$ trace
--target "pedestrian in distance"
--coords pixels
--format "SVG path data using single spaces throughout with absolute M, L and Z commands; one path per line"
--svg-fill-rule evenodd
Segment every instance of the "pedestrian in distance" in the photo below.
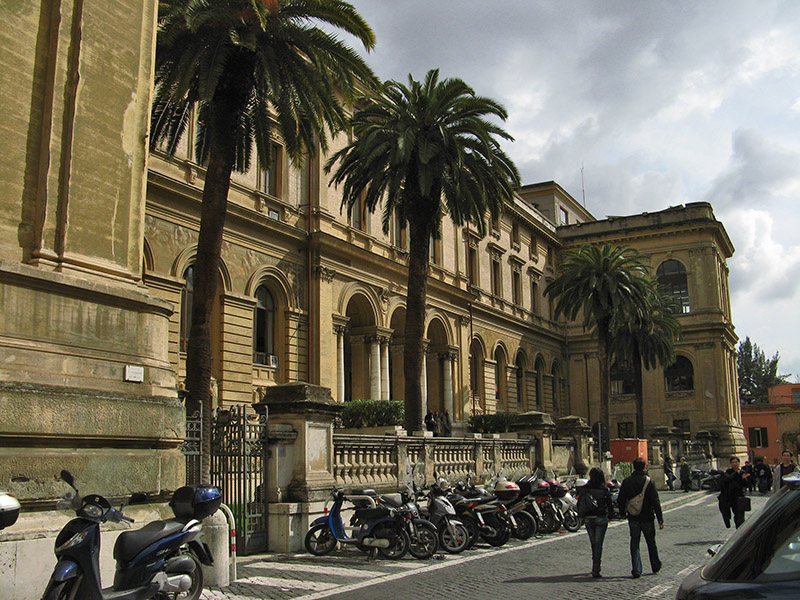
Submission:
M 772 489 L 773 493 L 779 491 L 785 484 L 782 477 L 798 470 L 798 467 L 792 460 L 793 453 L 788 449 L 784 449 L 782 453 L 782 462 L 773 468 L 772 483 Z
M 692 486 L 691 481 L 691 470 L 689 465 L 686 461 L 685 457 L 681 456 L 679 460 L 680 468 L 680 472 L 679 472 L 681 484 L 681 489 L 686 493 L 690 491 Z
M 442 424 L 442 420 L 438 410 L 433 412 L 433 433 L 434 437 L 441 437 L 442 435 L 443 428 Z
M 618 498 L 618 507 L 621 514 L 627 515 L 630 537 L 630 549 L 632 569 L 631 574 L 633 578 L 639 578 L 642 573 L 642 564 L 639 546 L 642 534 L 647 545 L 651 570 L 654 574 L 659 572 L 662 566 L 662 562 L 659 558 L 656 540 L 655 520 L 661 529 L 665 528 L 662 511 L 657 491 L 654 484 L 645 472 L 646 463 L 640 456 L 633 460 L 633 473 L 623 481 Z
M 745 506 L 744 508 L 744 489 L 750 476 L 740 468 L 740 460 L 736 457 L 731 457 L 730 460 L 731 467 L 722 475 L 721 482 L 721 488 L 718 500 L 719 509 L 722 515 L 726 528 L 730 528 L 731 512 L 733 515 L 734 524 L 737 529 L 744 521 Z M 750 502 L 749 497 L 745 501 Z
M 606 482 L 605 475 L 601 469 L 594 467 L 589 471 L 588 482 L 578 490 L 577 510 L 579 517 L 584 518 L 587 533 L 590 540 L 592 559 L 592 576 L 600 579 L 602 552 L 604 539 L 613 510 L 611 494 Z
M 433 433 L 435 430 L 435 421 L 433 413 L 429 409 L 424 419 L 424 423 L 427 430 Z
M 748 476 L 745 480 L 745 492 L 753 492 L 755 488 L 755 479 L 753 467 L 752 463 L 748 460 L 746 460 L 744 465 L 741 468 L 742 472 L 747 474 Z
M 445 408 L 442 417 L 442 421 L 443 435 L 447 437 L 451 437 L 452 427 L 452 422 L 451 417 L 447 408 Z
M 768 492 L 773 485 L 773 474 L 769 466 L 764 463 L 763 457 L 759 457 L 755 459 L 754 472 L 754 476 L 756 477 L 757 485 L 759 493 L 764 494 L 768 493 Z
M 666 479 L 666 485 L 670 491 L 674 491 L 674 482 L 676 479 L 673 468 L 671 458 L 667 457 L 664 463 L 664 471 Z

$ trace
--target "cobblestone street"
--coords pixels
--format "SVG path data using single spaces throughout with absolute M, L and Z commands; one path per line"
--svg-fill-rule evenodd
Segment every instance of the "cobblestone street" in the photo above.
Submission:
M 595 580 L 589 574 L 591 563 L 589 543 L 585 532 L 548 534 L 523 542 L 514 539 L 499 549 L 484 544 L 461 555 L 437 555 L 437 559 L 422 561 L 407 557 L 399 561 L 382 559 L 368 560 L 356 549 L 339 549 L 325 557 L 314 557 L 308 554 L 270 555 L 241 558 L 238 567 L 238 579 L 225 589 L 207 589 L 202 596 L 208 600 L 243 600 L 266 599 L 293 600 L 403 598 L 452 596 L 465 599 L 512 596 L 523 598 L 556 595 L 569 598 L 673 598 L 682 578 L 708 560 L 707 548 L 724 541 L 734 531 L 725 529 L 716 504 L 716 494 L 702 493 L 660 492 L 666 527 L 656 535 L 659 551 L 664 566 L 659 574 L 650 574 L 645 543 L 641 543 L 644 571 L 639 580 L 630 579 L 629 537 L 626 521 L 612 521 L 607 532 L 604 548 L 602 579 Z M 757 495 L 752 497 L 754 511 L 766 502 L 766 498 Z

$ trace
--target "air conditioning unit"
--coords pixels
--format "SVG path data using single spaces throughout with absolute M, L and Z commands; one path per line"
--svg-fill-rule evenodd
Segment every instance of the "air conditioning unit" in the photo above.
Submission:
M 268 366 L 274 368 L 278 368 L 279 364 L 278 361 L 278 357 L 275 355 L 271 354 L 269 355 L 268 356 Z

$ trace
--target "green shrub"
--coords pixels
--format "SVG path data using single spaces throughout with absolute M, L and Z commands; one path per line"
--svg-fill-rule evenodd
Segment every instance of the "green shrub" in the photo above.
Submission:
M 614 463 L 612 470 L 615 476 L 620 482 L 631 475 L 633 472 L 633 464 L 630 462 L 620 462 L 618 463 Z
M 404 402 L 396 401 L 373 400 L 363 399 L 345 402 L 343 410 L 340 417 L 335 424 L 337 427 L 348 428 L 360 428 L 404 425 Z
M 468 421 L 470 430 L 474 433 L 503 433 L 508 432 L 510 427 L 518 417 L 517 413 L 500 412 L 489 414 L 480 414 L 470 416 Z

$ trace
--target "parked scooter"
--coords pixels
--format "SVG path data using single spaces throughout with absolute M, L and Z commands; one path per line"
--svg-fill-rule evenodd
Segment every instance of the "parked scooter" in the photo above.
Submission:
M 430 521 L 438 531 L 440 546 L 449 553 L 456 554 L 464 551 L 469 545 L 470 535 L 469 531 L 462 521 L 457 518 L 456 509 L 446 496 L 445 489 L 439 484 L 433 484 L 427 493 L 422 493 L 421 497 L 427 497 L 428 501 L 427 506 L 423 505 L 420 507 L 422 516 Z M 439 483 L 444 483 L 441 479 Z
M 405 490 L 395 493 L 378 495 L 374 489 L 352 490 L 355 495 L 367 495 L 373 498 L 376 504 L 386 506 L 402 517 L 403 526 L 410 539 L 409 553 L 416 559 L 430 559 L 439 549 L 439 539 L 436 527 L 429 521 L 422 518 L 413 488 L 410 484 Z M 360 526 L 360 522 L 358 510 L 353 516 L 350 522 L 351 526 Z
M 326 514 L 313 521 L 304 541 L 305 548 L 312 554 L 320 556 L 330 553 L 338 543 L 355 545 L 362 550 L 371 550 L 376 548 L 384 556 L 395 559 L 402 558 L 409 551 L 410 539 L 404 527 L 406 517 L 385 506 L 376 506 L 375 500 L 369 495 L 354 495 L 347 497 L 342 490 L 334 489 L 332 493 L 333 505 L 329 510 L 326 506 Z M 342 507 L 345 501 L 358 502 L 353 521 L 355 526 L 351 536 L 347 535 L 342 518 Z
M 58 560 L 42 600 L 82 599 L 101 600 L 180 598 L 184 600 L 197 600 L 203 591 L 203 577 L 200 562 L 210 566 L 213 562 L 208 546 L 196 540 L 202 530 L 201 520 L 216 511 L 221 503 L 221 494 L 218 488 L 211 486 L 185 486 L 175 492 L 170 503 L 176 518 L 151 523 L 139 530 L 123 532 L 117 538 L 113 555 L 117 562 L 113 587 L 102 589 L 99 565 L 100 543 L 100 524 L 110 521 L 131 523 L 135 520 L 123 515 L 122 508 L 114 509 L 106 498 L 96 494 L 81 497 L 73 476 L 67 471 L 61 471 L 61 479 L 73 488 L 75 494 L 67 493 L 59 506 L 74 510 L 77 517 L 65 525 L 55 541 L 55 553 Z M 131 502 L 144 501 L 144 493 L 131 497 Z

